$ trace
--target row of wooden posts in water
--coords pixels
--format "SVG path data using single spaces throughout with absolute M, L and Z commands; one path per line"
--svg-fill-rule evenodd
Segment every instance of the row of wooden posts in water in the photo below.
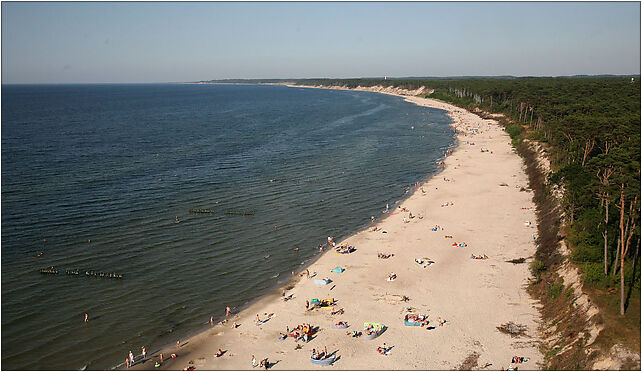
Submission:
M 239 210 L 227 209 L 226 211 L 225 209 L 225 214 L 230 215 L 253 215 L 255 214 L 254 210 Z M 190 213 L 198 213 L 205 214 L 207 213 L 212 214 L 214 213 L 214 209 L 190 209 Z
M 85 276 L 90 276 L 102 278 L 107 278 L 122 279 L 123 275 L 118 273 L 112 272 L 111 273 L 105 272 L 100 272 L 93 270 L 84 271 Z M 51 267 L 40 269 L 40 274 L 59 275 L 60 270 L 52 266 Z M 65 269 L 66 275 L 79 276 L 81 275 L 81 271 L 77 269 Z

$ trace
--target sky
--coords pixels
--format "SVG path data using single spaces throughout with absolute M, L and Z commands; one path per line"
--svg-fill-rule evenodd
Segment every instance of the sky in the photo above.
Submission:
M 2 83 L 142 83 L 179 82 L 236 78 L 326 78 L 434 76 L 555 76 L 585 74 L 640 74 L 640 2 L 296 2 L 2 2 L 1 25 L 2 49 Z

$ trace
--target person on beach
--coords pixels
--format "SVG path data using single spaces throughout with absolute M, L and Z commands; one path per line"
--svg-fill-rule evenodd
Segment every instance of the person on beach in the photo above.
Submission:
M 211 316 L 210 319 L 210 325 L 213 326 L 214 324 L 213 316 Z
M 251 364 L 254 369 L 257 366 L 255 357 L 256 356 L 252 355 Z
M 310 301 L 306 300 L 306 311 L 309 310 L 309 302 Z
M 219 357 L 223 355 L 223 351 L 219 348 L 216 354 L 216 357 Z
M 371 216 L 371 222 L 374 223 L 375 221 L 375 216 Z
M 260 321 L 259 314 L 257 314 L 255 320 L 255 322 L 258 326 L 260 323 Z
M 230 316 L 231 314 L 231 310 L 229 306 L 227 306 L 226 309 L 226 318 Z
M 130 368 L 130 362 L 128 357 L 126 357 L 126 362 L 125 360 L 126 368 Z
M 145 346 L 142 346 L 141 349 L 142 357 L 144 361 L 146 358 L 146 350 Z
M 130 365 L 133 366 L 134 364 L 134 356 L 131 350 L 129 352 Z

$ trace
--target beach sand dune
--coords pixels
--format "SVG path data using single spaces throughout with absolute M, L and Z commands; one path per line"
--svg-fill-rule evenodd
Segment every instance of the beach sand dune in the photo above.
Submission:
M 449 111 L 458 132 L 458 145 L 444 161 L 445 169 L 424 184 L 401 204 L 411 212 L 414 218 L 399 208 L 375 224 L 379 231 L 362 231 L 342 241 L 357 248 L 356 252 L 344 255 L 327 252 L 308 268 L 319 274 L 314 278 L 303 277 L 285 294 L 294 296 L 291 301 L 282 301 L 279 294 L 266 296 L 226 322 L 194 337 L 184 347 L 164 350 L 165 361 L 170 353 L 176 352 L 178 357 L 164 364 L 160 369 L 182 369 L 192 364 L 197 370 L 251 370 L 251 356 L 255 355 L 257 362 L 268 357 L 273 369 L 292 370 L 328 369 L 454 369 L 458 368 L 499 370 L 509 368 L 513 355 L 529 358 L 528 362 L 518 364 L 519 369 L 537 369 L 542 357 L 537 349 L 539 316 L 535 303 L 525 291 L 529 275 L 528 265 L 534 252 L 535 217 L 533 205 L 531 191 L 519 191 L 528 186 L 521 159 L 511 148 L 509 137 L 496 122 L 484 120 L 460 108 L 432 100 L 415 97 L 405 97 L 410 102 Z M 309 323 L 320 328 L 308 343 L 291 339 L 279 340 L 279 333 L 302 323 Z M 345 331 L 362 331 L 364 322 L 377 322 L 386 326 L 385 331 L 375 340 L 350 337 Z M 335 310 L 344 309 L 344 315 L 332 315 L 329 309 L 305 311 L 305 302 L 313 299 L 336 298 Z M 313 365 L 310 361 L 311 350 L 325 348 L 338 358 L 332 367 Z M 404 308 L 415 307 L 417 313 L 428 315 L 428 327 L 404 326 Z M 526 327 L 525 335 L 514 338 L 497 328 L 510 322 Z M 423 269 L 415 263 L 415 258 L 429 257 L 435 263 Z M 263 319 L 274 313 L 269 321 L 259 326 L 253 324 L 257 313 Z M 381 355 L 376 348 L 384 343 L 391 348 L 388 355 Z M 334 329 L 331 325 L 343 320 L 349 324 L 348 329 Z M 332 278 L 330 285 L 317 285 L 313 279 Z M 395 255 L 387 259 L 378 259 L 377 252 L 389 252 Z M 526 263 L 515 264 L 505 261 L 526 257 Z M 226 351 L 220 359 L 213 356 L 219 348 Z M 346 268 L 342 274 L 330 272 L 338 266 Z M 155 369 L 152 362 L 134 368 Z M 393 271 L 398 278 L 391 282 L 385 280 Z M 232 321 L 241 324 L 237 329 L 230 328 Z M 485 256 L 489 259 L 472 259 L 471 255 Z M 447 322 L 439 326 L 439 318 Z

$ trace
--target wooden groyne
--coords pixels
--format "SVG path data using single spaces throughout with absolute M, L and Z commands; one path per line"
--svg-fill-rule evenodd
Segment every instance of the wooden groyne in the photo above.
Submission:
M 123 279 L 123 275 L 118 273 L 112 272 L 106 272 L 91 270 L 67 269 L 65 269 L 65 274 L 69 276 L 83 276 L 83 272 L 85 277 L 111 278 L 116 279 Z M 40 269 L 39 271 L 41 274 L 58 275 L 60 270 L 52 266 L 51 267 Z
M 225 212 L 226 215 L 253 215 L 255 214 L 254 210 L 239 210 L 227 209 Z
M 203 214 L 208 213 L 212 214 L 214 213 L 214 209 L 190 209 L 189 213 L 199 213 Z

